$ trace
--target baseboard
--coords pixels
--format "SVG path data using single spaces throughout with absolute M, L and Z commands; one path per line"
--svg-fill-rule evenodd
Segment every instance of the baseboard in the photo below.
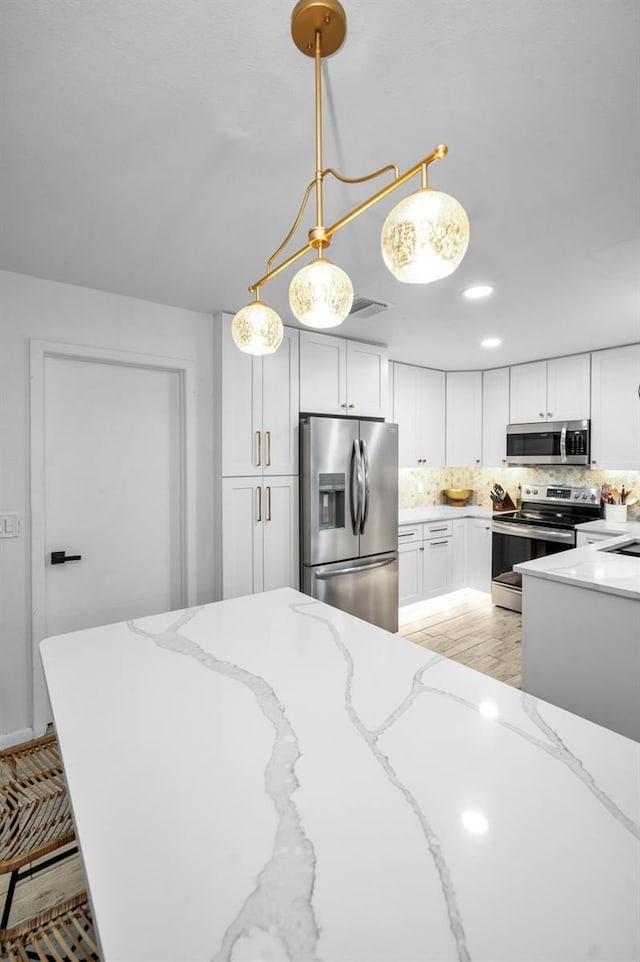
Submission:
M 0 734 L 0 750 L 5 749 L 29 740 L 33 738 L 33 728 L 28 728 L 5 734 Z

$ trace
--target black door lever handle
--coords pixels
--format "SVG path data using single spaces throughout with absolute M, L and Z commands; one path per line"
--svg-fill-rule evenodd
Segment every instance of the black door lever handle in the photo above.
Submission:
M 63 564 L 69 561 L 77 561 L 81 560 L 82 556 L 80 555 L 66 556 L 65 550 L 60 551 L 55 551 L 51 552 L 51 565 L 59 564 Z

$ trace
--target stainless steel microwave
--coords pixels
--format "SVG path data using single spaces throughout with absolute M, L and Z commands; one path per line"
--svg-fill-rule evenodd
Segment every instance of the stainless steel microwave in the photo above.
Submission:
M 590 420 L 569 421 L 541 422 L 514 424 L 507 425 L 506 446 L 506 463 L 514 465 L 590 465 Z

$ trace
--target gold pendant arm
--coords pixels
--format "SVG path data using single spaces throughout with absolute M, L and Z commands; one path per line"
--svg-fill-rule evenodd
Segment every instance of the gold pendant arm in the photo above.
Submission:
M 272 254 L 267 263 L 267 273 L 271 270 L 272 263 L 279 255 L 288 244 L 297 229 L 306 208 L 310 193 L 313 188 L 317 186 L 315 179 L 308 184 L 300 207 L 293 224 L 286 237 L 276 251 Z M 379 169 L 374 172 L 358 178 L 347 178 L 332 168 L 328 168 L 322 171 L 322 178 L 330 174 L 343 183 L 353 184 L 366 182 L 392 170 L 396 180 L 399 176 L 399 167 L 395 164 L 389 164 Z M 249 289 L 253 292 L 252 288 Z
M 446 145 L 439 145 L 429 156 L 421 160 L 415 165 L 353 209 L 334 224 L 325 229 L 326 237 L 329 239 L 347 224 L 380 200 L 384 198 L 432 163 L 446 156 L 448 149 Z M 263 285 L 312 249 L 314 245 L 309 242 L 304 246 L 249 287 L 249 292 L 254 293 L 258 287 Z M 310 188 L 307 188 L 307 196 Z
M 290 230 L 284 240 L 276 251 L 272 254 L 267 263 L 267 272 L 271 271 L 271 265 L 276 258 L 281 253 L 288 243 L 297 229 L 306 207 L 309 197 L 311 191 L 316 185 L 315 179 L 308 184 L 300 207 L 298 213 Z M 248 289 L 252 291 L 253 287 Z M 252 285 L 254 287 L 259 285 Z
M 395 164 L 389 164 L 371 173 L 361 177 L 355 178 L 348 178 L 342 175 L 333 168 L 327 168 L 322 172 L 324 177 L 331 173 L 335 178 L 344 183 L 356 184 L 365 182 L 375 178 L 389 171 L 394 171 L 395 180 L 399 177 L 399 167 Z
M 333 225 L 327 229 L 327 233 L 330 237 L 348 223 L 399 187 L 433 162 L 446 156 L 448 149 L 446 145 L 439 145 L 428 157 L 422 160 L 385 187 L 356 207 Z

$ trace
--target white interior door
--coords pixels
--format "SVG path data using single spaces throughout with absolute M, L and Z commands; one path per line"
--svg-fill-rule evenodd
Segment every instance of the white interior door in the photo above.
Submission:
M 34 570 L 44 565 L 43 594 L 38 603 L 38 586 L 34 586 L 34 731 L 41 730 L 49 719 L 48 701 L 40 682 L 40 662 L 37 644 L 43 637 L 175 609 L 190 603 L 187 588 L 183 384 L 180 370 L 43 354 L 42 361 L 42 534 L 40 559 L 34 554 Z M 54 551 L 79 559 L 55 563 Z

